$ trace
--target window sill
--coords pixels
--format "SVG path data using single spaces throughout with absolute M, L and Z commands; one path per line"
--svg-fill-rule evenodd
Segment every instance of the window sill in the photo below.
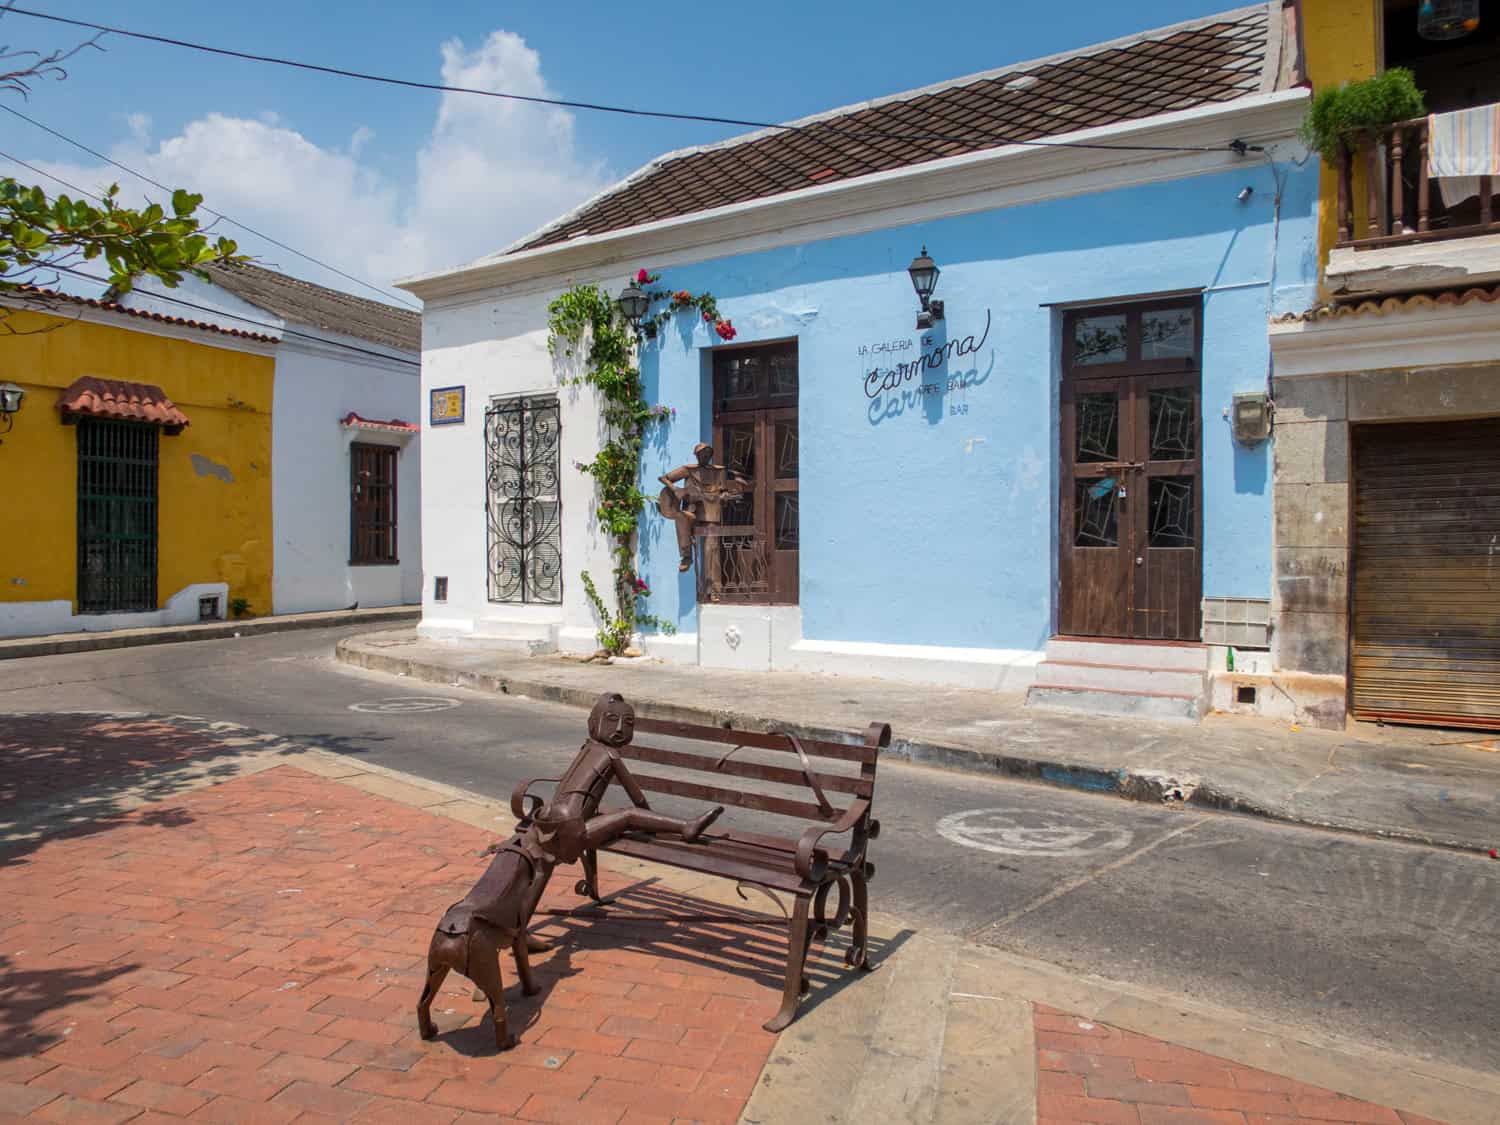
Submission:
M 400 566 L 400 559 L 391 559 L 389 560 L 364 560 L 360 561 L 350 560 L 347 565 L 354 567 Z

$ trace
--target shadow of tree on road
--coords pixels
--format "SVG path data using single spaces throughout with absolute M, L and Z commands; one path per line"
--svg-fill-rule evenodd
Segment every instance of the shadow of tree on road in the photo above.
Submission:
M 176 796 L 244 774 L 247 752 L 276 757 L 298 754 L 312 744 L 352 756 L 365 752 L 354 739 L 342 738 L 292 740 L 225 723 L 190 718 L 91 713 L 20 713 L 0 715 L 0 869 L 15 866 L 49 839 L 74 838 L 102 833 L 126 821 L 169 828 L 192 823 L 191 814 L 181 807 L 160 805 Z

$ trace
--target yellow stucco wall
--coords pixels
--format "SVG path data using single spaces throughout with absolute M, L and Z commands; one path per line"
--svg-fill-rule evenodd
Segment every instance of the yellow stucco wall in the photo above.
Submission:
M 0 378 L 22 385 L 27 395 L 10 433 L 0 437 L 0 505 L 4 518 L 0 539 L 0 602 L 71 601 L 76 613 L 76 427 L 63 425 L 56 405 L 61 389 L 85 375 L 159 385 L 192 422 L 181 434 L 160 437 L 158 500 L 158 606 L 190 583 L 228 582 L 230 598 L 248 598 L 254 613 L 272 610 L 272 402 L 275 358 L 211 345 L 215 337 L 204 332 L 202 342 L 167 338 L 132 329 L 123 313 L 118 327 L 16 310 L 7 322 L 18 334 L 0 336 Z
M 1306 71 L 1315 91 L 1347 81 L 1355 81 L 1374 76 L 1380 65 L 1380 23 L 1382 6 L 1378 0 L 1302 0 L 1303 38 Z M 1321 174 L 1319 238 L 1320 271 L 1336 238 L 1338 188 L 1337 175 L 1325 161 Z M 1357 230 L 1365 220 L 1366 179 L 1363 168 L 1357 163 L 1353 171 L 1353 186 Z

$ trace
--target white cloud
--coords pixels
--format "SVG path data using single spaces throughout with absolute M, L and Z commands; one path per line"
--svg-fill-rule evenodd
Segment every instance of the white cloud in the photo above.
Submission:
M 212 112 L 187 124 L 177 135 L 153 143 L 148 116 L 133 113 L 125 119 L 130 135 L 111 149 L 110 156 L 171 186 L 185 186 L 204 195 L 206 205 L 357 276 L 382 284 L 398 277 L 464 262 L 491 253 L 575 205 L 608 182 L 603 165 L 581 161 L 575 147 L 573 114 L 560 109 L 464 94 L 443 94 L 431 134 L 413 157 L 412 187 L 406 188 L 361 159 L 374 132 L 361 124 L 344 147 L 321 147 L 275 114 L 239 117 Z M 550 97 L 538 55 L 519 35 L 497 30 L 472 50 L 456 39 L 441 45 L 443 84 Z M 95 189 L 118 180 L 128 200 L 163 194 L 114 168 L 32 162 L 84 188 Z M 220 229 L 270 266 L 347 288 L 349 284 L 323 274 L 296 257 L 221 223 Z

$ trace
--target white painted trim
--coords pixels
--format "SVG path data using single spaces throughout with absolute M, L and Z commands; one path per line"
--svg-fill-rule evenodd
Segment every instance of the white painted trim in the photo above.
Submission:
M 0 306 L 54 317 L 58 319 L 107 326 L 159 337 L 184 341 L 221 349 L 264 356 L 275 356 L 277 344 L 273 341 L 255 340 L 214 331 L 210 328 L 193 327 L 154 320 L 147 316 L 124 311 L 99 309 L 63 298 L 51 306 L 34 302 L 0 298 Z
M 1250 96 L 1124 124 L 1079 131 L 1052 139 L 1076 142 L 1202 148 L 1206 151 L 1174 152 L 1013 145 L 952 157 L 572 240 L 561 244 L 483 259 L 468 266 L 403 280 L 397 286 L 429 302 L 428 309 L 469 303 L 455 298 L 482 300 L 547 288 L 558 278 L 647 258 L 655 268 L 752 250 L 761 250 L 1046 200 L 1247 167 L 1260 157 L 1239 157 L 1225 147 L 1232 138 L 1263 146 L 1295 136 L 1309 92 L 1298 89 Z
M 1500 361 L 1500 303 L 1475 302 L 1466 305 L 1397 309 L 1381 313 L 1355 313 L 1312 321 L 1273 322 L 1268 329 L 1276 378 L 1393 368 L 1447 366 Z
M 150 611 L 92 614 L 74 614 L 72 601 L 62 600 L 0 603 L 0 637 L 42 636 L 78 632 L 102 632 L 122 629 L 163 627 L 199 623 L 198 606 L 200 597 L 218 597 L 219 620 L 226 619 L 229 612 L 228 584 L 221 582 L 189 584 L 172 595 L 162 608 Z
M 1332 249 L 1324 273 L 1329 289 L 1340 295 L 1372 295 L 1405 293 L 1440 288 L 1485 287 L 1500 281 L 1500 235 L 1471 235 L 1466 237 L 1367 249 L 1339 248 Z
M 1045 657 L 1042 651 L 992 649 L 814 640 L 802 639 L 793 643 L 777 669 L 894 680 L 1011 693 L 1023 693 L 1036 681 L 1037 667 Z

